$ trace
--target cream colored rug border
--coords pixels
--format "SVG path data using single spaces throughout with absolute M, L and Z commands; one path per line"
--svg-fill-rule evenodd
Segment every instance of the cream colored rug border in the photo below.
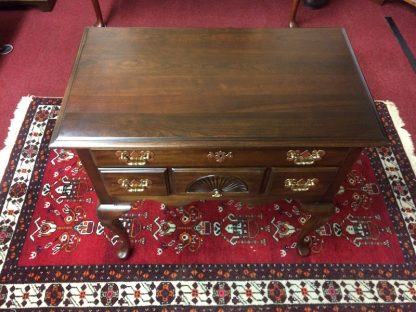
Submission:
M 386 100 L 384 101 L 378 101 L 385 104 L 388 110 L 401 141 L 414 173 L 416 174 L 416 156 L 412 138 L 410 133 L 404 128 L 405 124 L 401 118 L 397 106 L 391 101 Z
M 8 164 L 11 153 L 16 140 L 20 130 L 30 104 L 32 101 L 33 96 L 26 96 L 21 98 L 14 113 L 14 116 L 10 123 L 8 130 L 8 134 L 4 142 L 5 146 L 0 152 L 0 180 L 2 179 L 6 168 Z

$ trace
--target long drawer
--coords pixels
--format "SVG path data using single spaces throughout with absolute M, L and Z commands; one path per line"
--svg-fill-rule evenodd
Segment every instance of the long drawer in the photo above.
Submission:
M 338 171 L 338 168 L 332 167 L 321 167 L 317 168 L 273 168 L 271 174 L 267 188 L 267 193 L 270 195 L 275 195 L 283 197 L 299 198 L 324 195 L 327 191 L 329 187 L 333 182 Z
M 105 188 L 109 196 L 115 200 L 120 201 L 133 200 L 139 196 L 161 196 L 168 195 L 167 182 L 167 169 L 164 168 L 140 169 L 108 168 L 110 169 L 102 169 L 99 171 Z
M 348 152 L 348 148 L 318 148 L 284 148 L 240 149 L 232 148 L 210 149 L 165 149 L 155 149 L 133 150 L 122 149 L 118 150 L 92 150 L 91 152 L 96 165 L 99 167 L 171 167 L 175 166 L 180 167 L 211 167 L 266 166 L 282 167 L 339 166 L 344 160 Z
M 225 169 L 217 168 L 172 168 L 171 179 L 171 190 L 173 194 L 187 194 L 194 195 L 198 194 L 212 197 L 214 199 L 229 195 L 236 196 L 258 195 L 262 188 L 266 168 L 229 168 Z

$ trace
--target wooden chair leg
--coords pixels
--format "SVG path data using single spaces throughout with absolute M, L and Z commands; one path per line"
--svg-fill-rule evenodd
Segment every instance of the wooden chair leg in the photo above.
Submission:
M 96 27 L 105 27 L 105 23 L 104 23 L 101 10 L 100 5 L 98 0 L 92 0 L 92 5 L 93 5 L 96 17 L 96 23 L 93 25 Z
M 301 0 L 292 0 L 292 5 L 290 19 L 289 26 L 290 28 L 294 28 L 298 27 L 298 24 L 296 22 L 296 16 L 300 1 Z

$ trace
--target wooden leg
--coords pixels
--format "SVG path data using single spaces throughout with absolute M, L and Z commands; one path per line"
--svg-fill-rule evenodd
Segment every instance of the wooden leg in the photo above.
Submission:
M 100 5 L 98 0 L 92 0 L 92 2 L 94 9 L 96 17 L 96 23 L 93 25 L 96 27 L 105 27 L 105 23 L 104 23 L 101 10 Z
M 296 22 L 296 16 L 300 1 L 301 0 L 292 0 L 292 6 L 289 25 L 290 28 L 294 28 L 298 27 L 298 24 Z
M 332 203 L 316 203 L 318 204 L 305 205 L 306 210 L 311 214 L 311 218 L 304 224 L 300 232 L 297 243 L 297 248 L 299 255 L 304 256 L 308 256 L 310 253 L 309 241 L 305 241 L 305 238 L 313 231 L 317 229 L 328 221 L 330 217 L 334 214 L 335 210 Z
M 53 8 L 55 4 L 56 0 L 48 0 L 47 2 L 43 2 L 39 4 L 39 9 L 42 11 L 47 12 L 52 11 Z
M 126 229 L 122 225 L 119 219 L 121 215 L 130 210 L 131 206 L 129 205 L 121 205 L 105 204 L 101 204 L 97 209 L 97 215 L 100 222 L 106 227 L 119 236 L 119 238 L 121 245 L 117 252 L 117 256 L 121 259 L 126 259 L 130 255 L 131 251 L 130 239 L 129 238 Z

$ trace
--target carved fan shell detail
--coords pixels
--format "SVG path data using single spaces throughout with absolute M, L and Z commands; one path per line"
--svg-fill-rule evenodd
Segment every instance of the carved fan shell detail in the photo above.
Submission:
M 248 188 L 245 182 L 238 178 L 230 176 L 224 176 L 208 175 L 210 176 L 205 176 L 198 179 L 193 182 L 187 187 L 186 192 L 213 192 L 214 190 L 218 190 L 222 192 L 248 192 Z

